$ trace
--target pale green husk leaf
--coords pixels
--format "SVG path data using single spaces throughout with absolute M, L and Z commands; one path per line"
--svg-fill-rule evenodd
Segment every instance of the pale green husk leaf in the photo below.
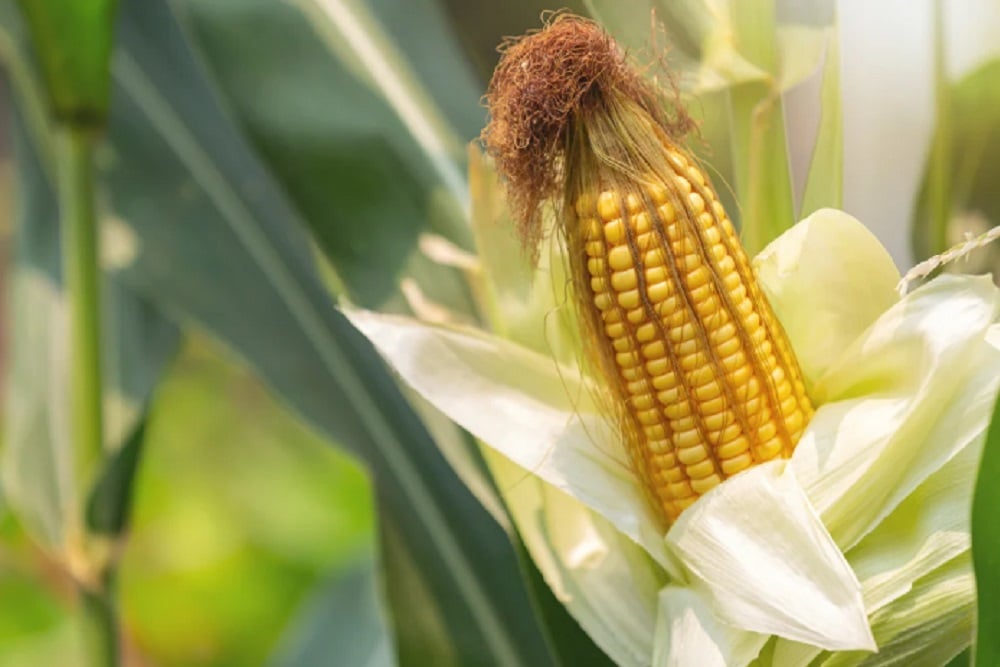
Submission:
M 758 654 L 768 636 L 736 629 L 719 621 L 703 598 L 689 587 L 668 586 L 659 592 L 660 605 L 656 631 L 656 642 L 652 664 L 665 667 L 685 667 L 692 664 L 693 656 L 697 656 L 698 664 L 707 667 L 730 667 L 734 665 L 746 665 Z
M 838 211 L 821 210 L 771 244 L 755 262 L 761 282 L 803 363 L 811 394 L 820 405 L 791 461 L 760 466 L 726 481 L 692 506 L 663 538 L 625 457 L 617 432 L 592 402 L 594 386 L 579 368 L 560 366 L 549 357 L 478 330 L 431 325 L 352 309 L 347 315 L 371 339 L 409 385 L 491 448 L 486 456 L 528 548 L 552 590 L 604 650 L 620 664 L 679 664 L 692 655 L 726 664 L 747 664 L 771 634 L 780 637 L 760 659 L 775 665 L 804 665 L 829 650 L 863 650 L 829 655 L 880 664 L 903 651 L 900 637 L 939 644 L 943 628 L 960 629 L 968 620 L 966 599 L 975 589 L 968 582 L 968 495 L 1000 370 L 1000 351 L 988 341 L 1000 336 L 991 326 L 998 310 L 997 290 L 986 278 L 944 277 L 899 300 L 894 289 L 899 276 L 886 252 L 858 222 Z M 947 611 L 940 622 L 927 616 L 925 598 Z M 947 650 L 968 644 L 967 632 L 947 645 Z M 873 632 L 884 652 L 874 655 Z
M 667 534 L 667 542 L 685 567 L 691 588 L 701 593 L 717 617 L 733 627 L 765 634 L 771 634 L 831 649 L 874 649 L 861 594 L 860 583 L 814 511 L 787 461 L 779 460 L 757 466 L 730 479 L 709 492 L 684 513 Z
M 574 498 L 524 470 L 495 450 L 484 448 L 484 455 L 527 548 L 549 587 L 596 643 L 619 665 L 641 667 L 648 664 L 652 648 L 657 605 L 657 592 L 667 578 L 645 551 L 601 516 Z

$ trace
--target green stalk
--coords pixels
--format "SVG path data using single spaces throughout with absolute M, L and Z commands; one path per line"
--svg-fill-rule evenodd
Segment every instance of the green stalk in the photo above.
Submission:
M 62 236 L 63 280 L 69 304 L 70 328 L 70 372 L 71 429 L 77 481 L 85 491 L 92 488 L 105 457 L 103 441 L 102 396 L 100 271 L 98 258 L 99 232 L 95 214 L 93 183 L 93 152 L 96 136 L 93 130 L 72 125 L 58 129 L 57 142 L 58 186 Z M 97 573 L 98 583 L 79 582 L 85 633 L 91 666 L 96 667 L 115 667 L 118 663 L 118 632 L 113 594 L 114 566 L 110 564 Z
M 62 234 L 63 279 L 69 303 L 70 327 L 70 346 L 71 425 L 74 442 L 78 481 L 91 482 L 98 465 L 103 458 L 102 392 L 100 346 L 100 311 L 98 249 L 98 232 L 94 213 L 92 156 L 94 137 L 90 132 L 71 127 L 59 130 L 58 145 L 59 194 Z
M 100 590 L 81 589 L 81 599 L 83 610 L 83 630 L 89 662 L 92 667 L 117 667 L 119 663 L 119 643 L 117 615 L 115 601 L 114 574 L 109 572 L 102 582 Z
M 952 196 L 951 188 L 952 148 L 951 90 L 946 70 L 942 3 L 938 0 L 935 5 L 934 61 L 935 111 L 937 129 L 932 146 L 927 190 L 929 222 L 922 241 L 915 249 L 918 261 L 940 253 L 949 248 L 948 225 L 951 216 Z

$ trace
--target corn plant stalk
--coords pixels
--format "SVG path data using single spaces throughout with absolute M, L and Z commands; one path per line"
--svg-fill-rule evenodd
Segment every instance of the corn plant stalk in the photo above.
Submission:
M 952 126 L 950 115 L 951 107 L 951 88 L 947 78 L 945 41 L 942 2 L 935 2 L 934 57 L 935 112 L 937 129 L 931 149 L 930 171 L 928 179 L 928 212 L 929 218 L 922 240 L 919 235 L 915 250 L 918 259 L 922 260 L 945 251 L 948 247 L 948 225 L 951 214 L 951 208 Z
M 84 492 L 91 487 L 104 458 L 102 402 L 100 277 L 98 259 L 99 235 L 94 208 L 93 179 L 93 150 L 96 134 L 92 129 L 71 125 L 58 129 L 57 147 L 58 191 L 62 231 L 63 278 L 70 312 L 70 370 L 71 432 L 74 445 L 76 479 Z M 80 582 L 85 631 L 91 663 L 95 666 L 118 665 L 118 634 L 110 583 L 114 575 L 110 568 L 102 565 L 95 581 Z
M 117 615 L 114 591 L 115 572 L 109 569 L 102 578 L 99 589 L 82 591 L 81 598 L 83 617 L 83 630 L 90 664 L 94 667 L 116 667 L 119 663 L 119 643 Z
M 64 279 L 69 305 L 71 328 L 71 365 L 70 370 L 72 431 L 77 448 L 77 480 L 90 480 L 97 462 L 103 457 L 101 399 L 100 319 L 99 275 L 97 261 L 97 232 L 93 208 L 92 167 L 92 135 L 84 129 L 68 128 L 61 131 L 58 141 L 58 160 L 60 213 L 63 235 L 62 251 Z

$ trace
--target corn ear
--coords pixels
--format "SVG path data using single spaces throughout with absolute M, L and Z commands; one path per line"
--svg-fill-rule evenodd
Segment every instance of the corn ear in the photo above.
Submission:
M 700 167 L 677 147 L 664 145 L 670 170 L 636 183 L 581 194 L 574 203 L 568 226 L 583 316 L 588 319 L 592 346 L 617 405 L 632 464 L 668 524 L 703 494 L 727 478 L 755 464 L 791 454 L 813 412 L 787 338 L 756 283 L 751 266 L 730 221 Z

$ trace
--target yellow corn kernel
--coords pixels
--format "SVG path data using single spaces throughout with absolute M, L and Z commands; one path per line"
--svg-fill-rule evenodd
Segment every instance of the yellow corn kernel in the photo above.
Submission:
M 813 412 L 789 343 L 755 280 L 737 236 L 701 168 L 676 149 L 667 160 L 673 171 L 628 192 L 606 189 L 582 194 L 575 205 L 580 227 L 579 254 L 570 258 L 587 276 L 588 298 L 582 301 L 594 308 L 596 347 L 611 363 L 600 366 L 618 370 L 607 381 L 626 408 L 621 418 L 632 422 L 622 429 L 632 464 L 667 525 L 704 493 L 728 477 L 758 463 L 790 454 Z
M 699 495 L 703 495 L 718 485 L 722 481 L 718 475 L 714 474 L 703 478 L 690 480 L 690 485 L 694 493 Z
M 652 341 L 656 335 L 657 331 L 656 325 L 651 322 L 647 322 L 638 326 L 635 331 L 636 340 L 640 342 L 645 342 Z
M 621 271 L 632 268 L 632 257 L 630 248 L 626 245 L 613 247 L 607 254 L 607 262 L 614 271 Z
M 614 289 L 619 292 L 635 289 L 637 285 L 637 276 L 634 267 L 623 271 L 616 271 L 611 276 L 611 284 Z

